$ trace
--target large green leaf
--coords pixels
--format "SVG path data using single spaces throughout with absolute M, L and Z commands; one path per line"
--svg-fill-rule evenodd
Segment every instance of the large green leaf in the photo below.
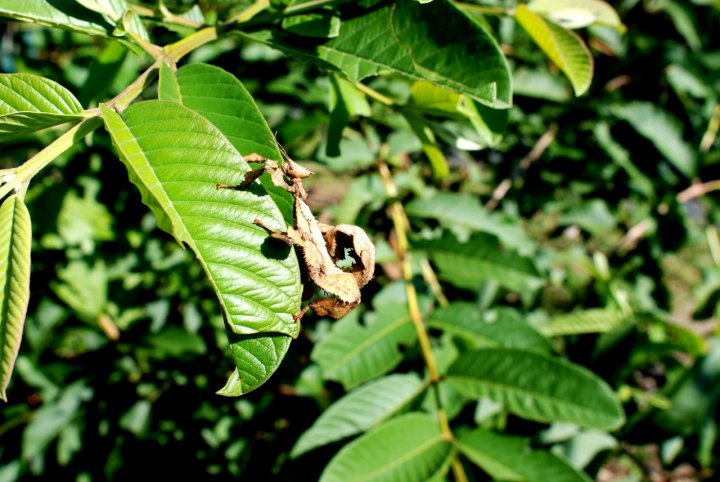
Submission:
M 65 88 L 53 81 L 39 76 L 28 74 L 0 74 L 0 142 L 34 131 L 75 120 L 82 119 L 82 107 L 73 95 Z
M 501 249 L 497 239 L 493 236 L 480 233 L 474 235 L 466 242 L 460 242 L 448 232 L 442 238 L 434 240 L 414 243 L 416 247 L 428 251 L 439 270 L 439 276 L 460 288 L 477 289 L 483 281 L 494 281 L 510 290 L 521 291 L 532 291 L 542 286 L 543 281 L 531 259 L 510 251 Z
M 504 404 L 508 410 L 522 417 L 545 422 L 564 421 L 591 428 L 612 429 L 619 427 L 624 419 L 622 408 L 609 386 L 602 380 L 586 369 L 563 360 L 530 351 L 507 348 L 484 348 L 462 354 L 448 369 L 446 380 L 451 386 L 464 395 L 477 398 L 486 397 Z
M 409 345 L 415 341 L 416 334 L 405 304 L 394 303 L 385 305 L 376 311 L 365 316 L 364 324 L 359 323 L 357 312 L 352 313 L 335 324 L 330 332 L 315 345 L 311 357 L 321 368 L 325 378 L 341 382 L 346 390 L 390 371 L 402 361 L 402 354 L 398 348 L 400 344 Z
M 590 478 L 583 473 L 577 471 L 565 461 L 554 454 L 540 450 L 529 451 L 530 440 L 525 438 L 503 435 L 480 429 L 463 431 L 459 436 L 456 445 L 461 452 L 496 480 L 526 482 L 590 482 Z
M 428 320 L 428 326 L 462 337 L 477 346 L 502 346 L 529 349 L 547 353 L 551 351 L 551 346 L 548 340 L 512 310 L 506 309 L 500 309 L 489 312 L 482 312 L 476 304 L 463 302 L 455 302 L 434 311 Z
M 591 84 L 593 73 L 593 58 L 587 47 L 580 37 L 573 32 L 569 31 L 531 11 L 526 5 L 520 4 L 515 10 L 515 18 L 536 43 L 560 70 L 565 74 L 572 84 L 576 95 L 581 95 L 587 91 Z
M 81 32 L 92 35 L 111 36 L 114 26 L 101 15 L 84 7 L 76 1 L 66 0 L 57 1 L 45 0 L 20 1 L 15 0 L 0 0 L 0 15 L 23 21 L 37 23 Z
M 20 345 L 29 297 L 30 255 L 32 238 L 30 216 L 24 202 L 16 195 L 11 195 L 0 205 L 0 399 L 7 401 L 6 391 L 13 369 Z
M 103 118 L 116 146 L 128 168 L 131 179 L 140 189 L 144 201 L 156 215 L 160 226 L 195 252 L 220 300 L 228 324 L 236 334 L 276 332 L 297 336 L 298 324 L 292 316 L 299 311 L 301 288 L 297 261 L 292 250 L 274 243 L 263 229 L 252 223 L 257 217 L 276 230 L 284 230 L 286 225 L 277 207 L 260 185 L 256 184 L 245 190 L 217 189 L 216 184 L 238 185 L 250 168 L 229 141 L 205 118 L 175 102 L 149 101 L 132 105 L 122 116 L 102 107 Z
M 696 152 L 683 138 L 683 124 L 676 118 L 659 107 L 649 102 L 631 102 L 617 106 L 612 109 L 613 114 L 629 123 L 639 133 L 653 143 L 657 150 L 662 154 L 681 172 L 689 178 L 696 176 L 697 166 Z
M 320 478 L 320 482 L 398 482 L 427 482 L 441 480 L 448 468 L 453 453 L 452 446 L 444 437 L 437 421 L 426 414 L 418 413 L 411 413 L 389 421 L 347 445 L 330 461 Z
M 280 161 L 282 157 L 273 134 L 250 94 L 236 77 L 222 69 L 208 64 L 191 64 L 178 69 L 175 79 L 161 74 L 162 80 L 169 79 L 160 85 L 175 83 L 177 98 L 167 100 L 177 100 L 185 106 L 199 113 L 217 127 L 241 154 L 245 155 L 255 153 L 270 159 Z M 286 191 L 275 186 L 267 175 L 260 177 L 263 185 L 282 212 L 288 225 L 293 223 L 293 197 Z M 161 89 L 160 98 L 164 97 Z
M 285 32 L 265 30 L 250 35 L 255 39 L 309 59 L 322 61 L 329 67 L 342 71 L 351 81 L 356 82 L 387 70 L 396 72 L 418 79 L 426 79 L 472 97 L 486 104 L 497 107 L 509 107 L 511 103 L 511 81 L 507 64 L 497 44 L 490 34 L 459 10 L 448 0 L 436 0 L 425 5 L 407 1 L 384 2 L 363 14 L 343 19 L 339 36 L 328 41 L 311 44 Z
M 121 32 L 126 29 L 131 31 L 144 40 L 149 40 L 149 36 L 139 16 L 132 13 L 131 7 L 127 0 L 75 0 L 90 10 L 101 14 L 108 22 L 113 24 L 117 27 L 117 31 Z M 124 18 L 125 14 L 128 17 Z
M 424 386 L 418 375 L 411 374 L 393 374 L 367 384 L 352 391 L 326 409 L 309 429 L 304 432 L 293 448 L 291 456 L 296 457 L 315 448 L 367 430 L 399 411 L 421 392 Z

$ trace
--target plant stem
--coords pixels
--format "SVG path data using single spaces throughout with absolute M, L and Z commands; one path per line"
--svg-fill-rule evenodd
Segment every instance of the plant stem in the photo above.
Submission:
M 26 162 L 15 170 L 13 178 L 8 180 L 7 183 L 0 187 L 0 200 L 13 191 L 22 192 L 27 186 L 29 180 L 56 158 L 72 146 L 76 142 L 100 126 L 102 122 L 98 116 L 87 118 L 76 125 L 62 135 L 52 143 L 39 152 Z
M 512 10 L 503 7 L 487 6 L 480 5 L 462 2 L 456 2 L 456 6 L 465 11 L 485 15 L 499 16 L 508 15 L 512 15 Z
M 183 57 L 197 48 L 218 38 L 218 30 L 214 27 L 206 27 L 172 44 L 165 46 L 163 50 L 166 55 L 172 63 L 176 63 Z
M 413 277 L 407 234 L 410 227 L 408 219 L 400 201 L 393 201 L 388 209 L 390 214 L 397 239 L 397 255 L 401 263 L 410 317 L 414 325 L 428 373 L 430 386 L 436 402 L 438 421 L 443 434 L 448 441 L 454 440 L 454 436 L 449 425 L 447 415 L 443 406 L 438 384 L 441 379 L 432 350 L 427 330 L 423 321 L 416 290 L 412 281 Z M 397 198 L 398 192 L 388 167 L 383 161 L 378 161 L 378 169 L 386 192 L 390 198 Z M 456 480 L 460 482 L 466 482 L 467 478 L 462 466 L 455 457 L 451 466 Z
M 372 98 L 380 102 L 385 105 L 390 106 L 394 105 L 394 101 L 390 98 L 365 85 L 359 82 L 355 85 L 359 90 L 367 95 Z

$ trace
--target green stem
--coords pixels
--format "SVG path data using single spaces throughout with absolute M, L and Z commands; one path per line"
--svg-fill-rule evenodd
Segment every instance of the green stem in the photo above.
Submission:
M 168 45 L 164 48 L 164 52 L 167 57 L 172 63 L 176 63 L 183 57 L 197 48 L 218 38 L 218 30 L 214 27 L 206 27 L 182 39 L 175 43 Z
M 13 178 L 6 181 L 8 182 L 0 187 L 0 199 L 4 198 L 8 194 L 13 191 L 20 192 L 24 192 L 31 178 L 74 144 L 78 141 L 101 125 L 103 121 L 98 117 L 89 117 L 79 123 L 66 132 L 57 139 L 15 170 Z

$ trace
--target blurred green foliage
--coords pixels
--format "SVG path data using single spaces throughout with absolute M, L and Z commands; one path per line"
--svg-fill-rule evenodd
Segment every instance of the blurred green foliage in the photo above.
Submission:
M 597 26 L 581 31 L 594 56 L 595 74 L 588 94 L 574 99 L 571 86 L 512 19 L 501 16 L 477 16 L 507 51 L 513 79 L 514 107 L 494 112 L 473 101 L 466 105 L 479 115 L 447 115 L 447 98 L 433 110 L 413 111 L 423 87 L 395 74 L 373 78 L 367 85 L 407 109 L 400 113 L 378 102 L 368 102 L 323 70 L 241 36 L 226 36 L 191 53 L 188 62 L 210 62 L 236 75 L 250 91 L 286 151 L 317 173 L 307 182 L 311 205 L 320 218 L 364 226 L 378 245 L 377 279 L 363 291 L 364 307 L 336 324 L 309 315 L 278 372 L 261 388 L 237 400 L 215 396 L 228 374 L 227 340 L 217 302 L 200 266 L 158 227 L 134 189 L 107 136 L 98 131 L 35 178 L 26 197 L 33 221 L 31 295 L 23 342 L 9 391 L 10 403 L 0 406 L 0 480 L 127 480 L 133 477 L 299 481 L 316 480 L 340 447 L 336 444 L 291 459 L 290 450 L 323 410 L 364 379 L 328 370 L 326 355 L 338 330 L 372 330 L 403 316 L 404 297 L 387 205 L 399 199 L 409 215 L 416 284 L 440 365 L 468 346 L 488 346 L 495 337 L 505 345 L 560 353 L 605 379 L 622 399 L 628 423 L 611 432 L 560 423 L 548 425 L 515 417 L 488 400 L 470 406 L 451 390 L 444 392 L 448 416 L 461 426 L 472 423 L 521 437 L 511 443 L 547 449 L 600 480 L 641 480 L 684 473 L 692 480 L 712 480 L 720 465 L 717 440 L 720 375 L 720 247 L 717 184 L 720 172 L 718 141 L 720 75 L 720 3 L 711 1 L 614 1 L 628 32 Z M 31 24 L 2 24 L 1 70 L 39 74 L 69 88 L 86 107 L 112 97 L 134 79 L 145 60 L 114 41 Z M 393 334 L 394 356 L 377 373 L 423 373 L 424 365 L 411 328 Z M 0 169 L 19 165 L 58 135 L 52 129 L 3 145 Z M 447 327 L 447 320 L 476 318 L 504 322 L 502 334 Z M 388 198 L 375 165 L 380 157 L 393 168 L 398 198 Z M 200 10 L 208 20 L 248 2 L 199 1 Z M 172 27 L 152 25 L 158 45 L 177 39 Z M 497 251 L 496 266 L 471 264 L 482 249 Z M 555 137 L 542 154 L 525 157 L 548 131 Z M 191 2 L 164 2 L 170 11 L 183 11 Z M 511 188 L 495 199 L 492 192 L 507 178 Z M 412 402 L 416 408 L 436 403 L 429 397 Z M 439 283 L 420 274 L 434 267 Z M 468 466 L 474 481 L 488 476 Z M 481 6 L 506 6 L 506 2 L 487 0 Z M 433 141 L 421 136 L 429 126 Z M 483 209 L 494 198 L 495 210 Z M 442 297 L 452 302 L 438 309 Z

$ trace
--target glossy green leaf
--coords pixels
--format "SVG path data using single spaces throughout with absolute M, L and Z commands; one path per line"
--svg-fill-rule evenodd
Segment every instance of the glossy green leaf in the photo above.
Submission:
M 612 111 L 617 117 L 626 121 L 640 134 L 649 140 L 661 154 L 682 173 L 689 178 L 695 177 L 697 170 L 697 164 L 696 151 L 684 140 L 683 135 L 684 126 L 678 119 L 652 103 L 646 102 L 631 102 L 614 107 Z
M 7 401 L 6 391 L 13 369 L 21 341 L 30 291 L 29 287 L 30 273 L 30 257 L 32 237 L 30 215 L 22 199 L 13 194 L 4 200 L 0 208 L 0 399 Z
M 532 37 L 535 42 L 552 61 L 569 79 L 577 96 L 584 94 L 590 86 L 593 74 L 593 58 L 583 40 L 573 32 L 569 31 L 531 11 L 526 5 L 522 4 L 515 9 L 515 18 L 527 33 Z
M 436 420 L 425 414 L 419 413 L 410 413 L 387 422 L 344 447 L 330 462 L 322 473 L 320 482 L 428 482 L 441 480 L 448 468 L 453 453 L 452 446 L 444 437 Z
M 178 98 L 169 100 L 179 100 L 185 106 L 200 114 L 217 127 L 239 152 L 244 155 L 255 153 L 267 158 L 279 161 L 283 159 L 273 134 L 250 94 L 236 77 L 220 68 L 206 64 L 191 64 L 178 69 L 176 76 Z M 267 176 L 262 175 L 261 182 L 281 211 L 288 225 L 293 223 L 293 197 L 286 191 L 275 186 Z
M 604 1 L 600 0 L 535 0 L 528 4 L 528 8 L 535 13 L 545 16 L 550 20 L 559 25 L 565 28 L 573 29 L 586 27 L 592 24 L 598 24 L 618 28 L 622 28 L 622 23 L 618 14 L 611 5 Z
M 299 311 L 300 293 L 299 269 L 293 250 L 278 245 L 268 238 L 267 232 L 253 223 L 257 217 L 277 230 L 284 230 L 286 225 L 277 207 L 260 185 L 256 184 L 245 190 L 217 189 L 216 184 L 239 185 L 249 167 L 231 143 L 205 118 L 175 102 L 149 101 L 132 105 L 121 115 L 101 107 L 106 127 L 129 170 L 131 180 L 140 189 L 144 201 L 154 212 L 161 228 L 172 234 L 178 242 L 189 246 L 199 259 L 220 301 L 228 325 L 238 334 L 277 332 L 297 336 L 298 324 L 292 316 Z
M 379 423 L 395 414 L 421 393 L 424 386 L 418 375 L 412 374 L 394 374 L 371 382 L 352 391 L 327 408 L 309 429 L 303 433 L 293 448 L 291 456 L 296 457 L 317 447 L 366 431 Z
M 544 283 L 531 259 L 508 250 L 503 250 L 494 236 L 486 235 L 481 233 L 475 234 L 466 242 L 461 242 L 448 232 L 442 238 L 429 241 L 423 241 L 415 243 L 416 248 L 428 251 L 439 272 L 440 277 L 459 287 L 469 289 L 477 289 L 484 281 L 493 281 L 510 290 L 525 291 L 538 289 Z
M 462 337 L 477 347 L 486 346 L 500 346 L 529 349 L 549 353 L 552 348 L 548 340 L 524 320 L 514 311 L 507 309 L 497 309 L 492 311 L 482 312 L 476 304 L 462 302 L 454 302 L 434 311 L 428 320 L 428 326 Z
M 554 317 L 546 324 L 540 327 L 541 332 L 547 336 L 561 336 L 574 334 L 593 333 L 605 333 L 628 321 L 628 317 L 618 310 L 610 309 L 589 309 L 576 311 L 571 313 Z
M 400 344 L 409 345 L 415 342 L 416 334 L 405 304 L 394 303 L 386 305 L 374 312 L 366 315 L 363 324 L 359 323 L 357 310 L 334 324 L 331 331 L 315 345 L 311 355 L 312 360 L 320 365 L 324 378 L 341 382 L 346 390 L 386 373 L 398 365 L 404 357 L 398 348 Z
M 448 369 L 446 381 L 460 393 L 473 398 L 487 397 L 503 404 L 511 412 L 521 417 L 545 422 L 564 421 L 591 428 L 614 429 L 623 424 L 624 416 L 620 404 L 608 385 L 587 369 L 564 360 L 525 350 L 506 348 L 484 348 L 462 354 Z
M 503 435 L 480 429 L 461 431 L 456 445 L 462 453 L 486 472 L 495 480 L 526 482 L 590 482 L 590 478 L 585 474 L 577 471 L 564 460 L 554 454 L 541 450 L 529 450 L 530 440 L 526 438 Z
M 426 4 L 411 2 L 389 2 L 364 14 L 343 20 L 340 35 L 336 38 L 311 46 L 292 35 L 268 30 L 252 34 L 251 37 L 297 55 L 323 62 L 329 67 L 341 70 L 353 83 L 388 70 L 417 79 L 425 79 L 467 95 L 489 105 L 507 108 L 511 103 L 511 81 L 506 61 L 497 44 L 490 34 L 459 10 L 448 0 L 437 0 Z
M 31 0 L 33 1 L 0 0 L 0 15 L 8 17 L 16 20 L 35 23 L 82 32 L 91 35 L 110 36 L 114 28 L 103 16 L 82 6 L 77 2 L 73 1 Z
M 39 76 L 28 74 L 0 74 L 0 142 L 34 131 L 76 120 L 82 119 L 82 107 L 75 97 L 65 88 L 53 81 Z

